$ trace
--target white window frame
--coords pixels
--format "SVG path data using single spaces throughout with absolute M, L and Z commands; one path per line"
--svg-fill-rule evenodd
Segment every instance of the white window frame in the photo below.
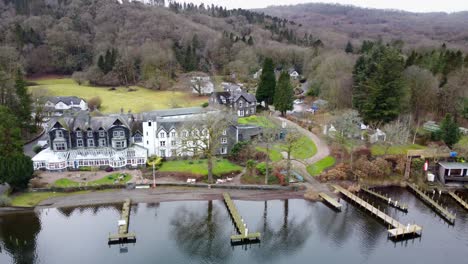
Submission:
M 56 136 L 56 138 L 63 138 L 64 136 L 63 131 L 61 130 L 56 130 L 55 134 Z
M 239 103 L 239 108 L 243 108 L 243 101 L 239 101 L 239 102 L 238 105 Z
M 165 138 L 166 137 L 166 133 L 164 132 L 160 132 L 159 134 L 160 138 Z
M 223 130 L 222 135 L 227 135 L 227 130 L 225 130 L 227 129 Z
M 99 132 L 99 137 L 105 137 L 105 131 L 101 130 Z
M 221 147 L 220 152 L 220 154 L 227 154 L 227 147 Z
M 171 143 L 172 146 L 176 146 L 176 140 L 172 140 Z
M 228 141 L 226 137 L 222 137 L 221 139 L 221 143 L 223 144 L 227 144 Z
M 165 149 L 161 149 L 160 152 L 160 156 L 162 157 L 166 157 L 166 150 Z
M 91 131 L 87 131 L 87 137 L 93 137 L 93 132 Z
M 100 147 L 105 147 L 106 145 L 106 139 L 105 138 L 101 138 L 98 140 L 99 146 Z
M 77 139 L 77 147 L 82 148 L 80 147 L 84 147 L 84 144 L 83 139 Z
M 171 132 L 171 137 L 176 137 L 176 132 L 174 131 Z
M 57 151 L 66 151 L 67 149 L 66 143 L 64 142 L 58 142 L 54 143 L 54 149 Z
M 87 146 L 90 147 L 95 147 L 94 140 L 95 139 L 87 139 Z
M 166 141 L 160 141 L 160 145 L 161 147 L 165 147 L 166 145 Z
M 76 130 L 76 136 L 77 138 L 81 138 L 82 136 L 82 131 L 78 130 L 77 132 Z
M 122 130 L 117 130 L 113 131 L 113 137 L 125 137 L 125 132 Z

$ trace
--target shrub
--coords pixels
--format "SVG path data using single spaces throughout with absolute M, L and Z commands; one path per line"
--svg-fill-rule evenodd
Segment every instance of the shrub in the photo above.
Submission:
M 154 166 L 157 168 L 159 168 L 161 166 L 162 162 L 162 157 L 159 157 L 155 155 L 148 157 L 147 161 L 147 165 L 152 167 L 154 162 Z
M 84 167 L 80 167 L 79 170 L 80 171 L 92 171 L 92 167 L 86 166 L 82 166 Z
M 201 106 L 204 108 L 208 107 L 209 105 L 209 103 L 208 102 L 204 102 Z
M 88 100 L 88 105 L 89 109 L 93 111 L 99 109 L 101 107 L 102 101 L 100 97 L 98 96 L 94 97 L 92 97 L 92 98 Z
M 43 148 L 39 145 L 35 145 L 33 148 L 33 152 L 36 154 L 38 154 L 42 149 Z
M 11 199 L 5 195 L 1 195 L 3 196 L 0 196 L 0 207 L 4 207 L 12 205 L 11 204 Z

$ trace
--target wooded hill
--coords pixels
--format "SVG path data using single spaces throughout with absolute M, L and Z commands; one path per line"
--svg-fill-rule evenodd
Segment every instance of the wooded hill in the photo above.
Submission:
M 450 48 L 468 50 L 468 11 L 447 14 L 442 12 L 432 13 L 416 13 L 401 11 L 363 8 L 347 5 L 311 3 L 297 5 L 281 6 L 273 6 L 256 10 L 270 15 L 289 19 L 294 21 L 302 26 L 303 30 L 321 39 L 325 43 L 339 47 L 343 47 L 350 38 L 355 42 L 360 42 L 365 39 L 376 39 L 381 38 L 385 42 L 400 40 L 404 41 L 410 48 L 439 47 L 445 41 Z

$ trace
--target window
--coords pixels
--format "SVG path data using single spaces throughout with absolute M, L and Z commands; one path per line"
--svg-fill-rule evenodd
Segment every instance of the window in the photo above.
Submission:
M 113 142 L 113 147 L 117 149 L 121 149 L 126 147 L 126 140 L 116 140 L 114 141 Z
M 202 130 L 202 135 L 205 136 L 207 135 L 207 130 L 205 129 Z
M 249 102 L 246 102 L 246 107 L 249 107 Z
M 125 137 L 125 134 L 123 130 L 115 130 L 117 131 L 113 131 L 113 137 Z
M 165 138 L 166 137 L 166 133 L 164 132 L 160 132 L 159 136 L 160 134 L 160 138 Z
M 171 152 L 171 156 L 173 156 L 173 157 L 177 156 L 177 150 L 176 149 L 172 149 Z
M 165 142 L 166 143 L 165 141 L 160 141 L 160 145 L 161 147 L 165 147 L 166 146 Z
M 105 137 L 105 131 L 101 130 L 99 132 L 99 137 Z
M 251 109 L 251 113 L 254 114 L 255 112 L 255 108 L 253 106 Z
M 171 143 L 172 146 L 175 146 L 176 145 L 176 141 L 174 140 L 172 140 Z
M 239 116 L 243 117 L 244 115 L 244 110 L 239 110 Z
M 151 126 L 151 122 L 148 122 L 148 126 Z
M 60 143 L 54 143 L 55 149 L 57 151 L 63 151 L 67 149 L 66 146 L 66 144 L 62 142 L 58 142 Z
M 239 107 L 242 108 L 243 106 L 243 101 L 239 101 Z
M 164 150 L 160 150 L 160 155 L 161 157 L 165 157 L 166 155 L 166 151 Z
M 176 137 L 176 132 L 172 131 L 174 132 L 171 132 L 171 137 Z
M 61 130 L 57 130 L 56 133 L 56 137 L 59 138 L 63 138 L 63 131 Z
M 245 112 L 245 115 L 249 115 L 249 111 L 248 108 Z
M 94 147 L 95 145 L 94 144 L 94 140 L 92 139 L 87 139 L 87 143 L 88 147 Z
M 81 138 L 82 136 L 82 132 L 80 131 L 76 131 L 76 136 L 77 138 Z
M 227 138 L 223 137 L 222 139 L 221 137 L 221 143 L 223 144 L 227 144 Z
M 101 139 L 103 138 L 99 139 L 99 146 L 101 147 L 105 147 L 106 145 L 106 139 Z
M 91 131 L 87 131 L 87 137 L 89 138 L 93 137 L 93 132 Z
M 227 135 L 227 130 L 225 130 L 227 129 L 223 130 L 222 135 Z
M 135 136 L 134 134 L 134 142 L 137 143 L 141 143 L 142 141 L 142 136 L 140 134 L 136 134 Z
M 227 147 L 222 147 L 220 150 L 220 154 L 227 154 Z
M 188 132 L 187 131 L 183 131 L 183 137 L 188 137 Z
M 83 140 L 81 139 L 77 139 L 77 147 L 83 147 Z

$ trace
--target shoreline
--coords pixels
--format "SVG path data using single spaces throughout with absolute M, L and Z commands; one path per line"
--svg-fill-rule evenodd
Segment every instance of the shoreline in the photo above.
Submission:
M 127 190 L 123 189 L 99 191 L 82 194 L 54 197 L 41 201 L 37 206 L 30 209 L 35 211 L 50 208 L 73 207 L 91 205 L 113 204 L 122 202 L 129 197 L 133 203 L 156 203 L 160 202 L 191 201 L 222 200 L 222 193 L 229 192 L 231 196 L 234 200 L 256 201 L 293 199 L 304 199 L 304 190 L 295 191 L 289 190 L 276 191 L 266 190 L 247 190 L 205 189 L 186 187 L 161 187 L 154 189 L 147 189 Z

